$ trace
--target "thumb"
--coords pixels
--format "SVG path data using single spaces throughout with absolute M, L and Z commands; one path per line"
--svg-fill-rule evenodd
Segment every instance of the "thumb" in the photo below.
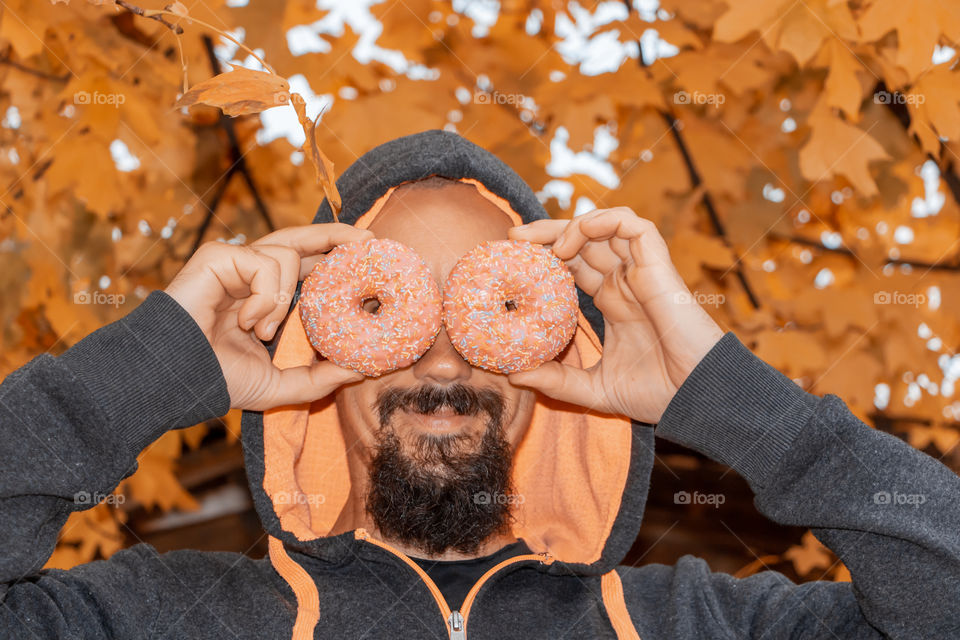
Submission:
M 342 385 L 363 380 L 364 374 L 338 366 L 328 360 L 324 360 L 307 365 L 279 370 L 272 391 L 260 402 L 270 408 L 281 406 L 309 402 L 326 397 Z
M 531 388 L 551 398 L 577 405 L 590 409 L 603 409 L 606 405 L 604 394 L 598 392 L 591 372 L 580 368 L 569 366 L 553 360 L 531 370 L 508 374 L 508 380 L 513 385 Z

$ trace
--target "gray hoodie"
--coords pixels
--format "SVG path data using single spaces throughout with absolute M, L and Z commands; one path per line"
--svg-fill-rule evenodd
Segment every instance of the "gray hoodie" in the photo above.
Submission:
M 144 543 L 68 571 L 41 570 L 69 513 L 90 506 L 76 495 L 105 495 L 136 469 L 136 456 L 166 431 L 220 416 L 230 407 L 225 381 L 211 347 L 189 315 L 165 293 L 156 290 L 130 315 L 91 334 L 60 357 L 39 355 L 0 384 L 0 638 L 621 638 L 667 639 L 794 638 L 960 638 L 960 480 L 950 469 L 897 439 L 861 423 L 836 396 L 814 397 L 751 354 L 733 334 L 726 334 L 684 383 L 656 427 L 581 412 L 541 398 L 517 457 L 513 478 L 525 500 L 518 508 L 515 530 L 534 553 L 518 557 L 483 576 L 458 612 L 450 612 L 427 576 L 407 557 L 364 531 L 338 531 L 337 517 L 349 493 L 340 455 L 345 445 L 330 401 L 243 415 L 243 445 L 251 491 L 269 540 L 269 556 L 258 560 L 234 553 L 179 551 L 162 554 Z M 799 585 L 770 570 L 742 580 L 712 572 L 704 561 L 687 555 L 673 565 L 621 566 L 641 524 L 654 453 L 654 433 L 729 465 L 750 482 L 758 509 L 775 522 L 808 527 L 849 567 L 853 583 L 816 582 Z M 385 143 L 359 158 L 337 181 L 344 201 L 341 221 L 364 225 L 392 186 L 431 175 L 471 181 L 493 202 L 525 223 L 547 215 L 528 186 L 502 162 L 454 133 L 429 131 Z M 581 317 L 571 354 L 587 367 L 602 353 L 603 318 L 581 291 Z M 307 357 L 298 314 L 293 313 L 268 349 L 281 367 Z M 314 222 L 333 220 L 324 201 Z

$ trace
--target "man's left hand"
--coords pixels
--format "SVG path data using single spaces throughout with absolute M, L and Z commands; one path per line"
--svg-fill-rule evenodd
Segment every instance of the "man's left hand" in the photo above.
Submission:
M 578 286 L 592 298 L 605 319 L 603 356 L 587 370 L 552 361 L 532 370 L 508 375 L 512 384 L 533 388 L 550 397 L 597 411 L 625 416 L 641 422 L 656 423 L 687 376 L 725 333 L 695 300 L 672 263 L 666 244 L 653 223 L 625 207 L 596 210 L 570 220 L 542 220 L 509 230 L 509 238 L 546 244 L 568 265 Z

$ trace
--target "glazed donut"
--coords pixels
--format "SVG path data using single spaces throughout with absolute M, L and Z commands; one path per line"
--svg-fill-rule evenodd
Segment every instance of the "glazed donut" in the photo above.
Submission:
M 444 284 L 443 308 L 445 328 L 453 346 L 472 365 L 503 374 L 531 369 L 554 358 L 569 342 L 576 328 L 579 306 L 574 279 L 566 265 L 543 245 L 522 241 L 501 240 L 482 243 L 459 259 Z
M 440 330 L 442 301 L 438 288 L 424 260 L 410 247 L 389 239 L 371 239 L 339 245 L 323 256 L 303 282 L 300 300 L 300 317 L 309 340 L 313 347 L 330 361 L 372 377 L 412 364 L 430 348 Z

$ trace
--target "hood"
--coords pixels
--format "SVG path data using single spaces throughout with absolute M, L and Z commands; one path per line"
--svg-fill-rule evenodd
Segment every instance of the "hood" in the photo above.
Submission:
M 513 491 L 525 499 L 515 507 L 513 533 L 537 553 L 548 553 L 556 559 L 550 571 L 601 576 L 617 566 L 629 550 L 640 528 L 654 455 L 653 427 L 557 402 L 538 394 L 531 423 L 514 456 Z M 242 414 L 242 441 L 248 478 L 258 514 L 274 545 L 335 563 L 349 552 L 355 533 L 335 528 L 351 494 L 346 452 L 353 443 L 345 441 L 332 396 L 316 402 Z M 434 175 L 469 183 L 519 224 L 549 217 L 531 189 L 514 171 L 489 152 L 450 131 L 430 130 L 389 141 L 363 154 L 336 181 L 343 201 L 339 221 L 366 228 L 397 186 Z M 592 366 L 602 354 L 603 318 L 588 296 L 578 288 L 580 316 L 571 347 L 564 351 L 563 362 L 584 367 Z M 308 342 L 297 310 L 299 286 L 285 324 L 267 347 L 280 368 L 304 365 L 319 357 Z M 329 203 L 324 200 L 312 222 L 325 223 L 334 221 Z

